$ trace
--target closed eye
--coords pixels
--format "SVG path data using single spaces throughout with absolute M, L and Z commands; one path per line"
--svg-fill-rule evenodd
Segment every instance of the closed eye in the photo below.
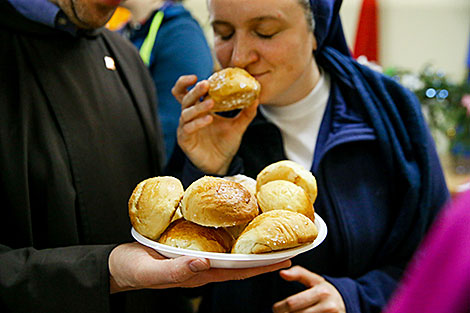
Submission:
M 234 28 L 229 24 L 228 23 L 215 21 L 212 24 L 214 35 L 225 41 L 228 40 L 233 37 L 233 36 L 235 32 Z
M 231 34 L 225 35 L 218 34 L 218 35 L 221 39 L 225 41 L 231 39 L 233 37 L 233 33 L 229 33 Z
M 264 39 L 270 39 L 276 34 L 268 34 L 256 33 L 257 36 Z

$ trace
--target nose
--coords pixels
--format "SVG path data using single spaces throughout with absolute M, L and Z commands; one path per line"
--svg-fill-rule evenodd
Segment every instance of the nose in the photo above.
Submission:
M 259 59 L 259 55 L 254 45 L 248 36 L 239 35 L 234 38 L 231 59 L 231 65 L 235 67 L 245 68 L 250 64 L 255 62 Z

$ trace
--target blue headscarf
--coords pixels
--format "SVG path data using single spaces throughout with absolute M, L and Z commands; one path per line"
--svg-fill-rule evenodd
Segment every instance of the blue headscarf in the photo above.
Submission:
M 402 87 L 394 81 L 377 72 L 359 64 L 352 57 L 344 36 L 339 13 L 342 0 L 309 0 L 315 21 L 315 28 L 314 32 L 317 42 L 317 48 L 315 55 L 317 63 L 337 81 L 341 82 L 341 89 L 347 89 L 345 94 L 352 94 L 357 96 L 346 101 L 354 101 L 365 110 L 369 123 L 375 131 L 378 142 L 383 153 L 386 166 L 400 177 L 404 179 L 409 187 L 404 196 L 406 200 L 406 207 L 411 210 L 402 214 L 413 214 L 415 218 L 404 217 L 397 222 L 410 224 L 401 227 L 417 228 L 415 234 L 421 236 L 429 224 L 426 223 L 435 212 L 428 212 L 433 205 L 433 175 L 441 175 L 440 171 L 435 171 L 435 150 L 433 145 L 429 145 L 429 133 L 423 117 L 418 99 L 408 90 Z
M 323 47 L 327 46 L 333 48 L 346 56 L 350 56 L 350 52 L 345 39 L 341 22 L 339 15 L 339 11 L 342 1 L 326 0 L 310 0 L 310 4 L 313 14 L 315 22 L 315 29 L 314 33 L 317 43 L 317 53 L 321 52 Z

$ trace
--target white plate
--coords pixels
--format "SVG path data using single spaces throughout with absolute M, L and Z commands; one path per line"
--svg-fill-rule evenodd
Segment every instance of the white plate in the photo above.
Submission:
M 216 268 L 244 268 L 264 266 L 280 262 L 288 259 L 317 247 L 325 238 L 327 234 L 327 226 L 321 217 L 315 213 L 315 223 L 318 229 L 318 235 L 313 243 L 304 245 L 294 248 L 271 253 L 259 254 L 239 254 L 221 253 L 205 252 L 179 248 L 174 247 L 159 243 L 140 235 L 133 227 L 131 231 L 132 236 L 140 243 L 146 246 L 153 248 L 161 254 L 169 258 L 174 258 L 185 255 L 210 259 L 211 267 Z

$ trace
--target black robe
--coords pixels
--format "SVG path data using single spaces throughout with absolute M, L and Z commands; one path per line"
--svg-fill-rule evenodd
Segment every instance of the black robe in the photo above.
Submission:
M 0 190 L 2 226 L 0 230 L 0 312 L 157 312 L 178 311 L 175 305 L 184 303 L 174 297 L 178 290 L 130 292 L 109 296 L 108 254 L 116 244 L 132 241 L 126 203 L 134 187 L 143 179 L 160 174 L 163 153 L 159 128 L 155 118 L 155 94 L 152 80 L 133 46 L 118 35 L 103 29 L 74 36 L 31 21 L 18 14 L 5 0 L 0 0 Z M 115 71 L 111 64 L 106 65 L 105 58 L 115 61 Z

